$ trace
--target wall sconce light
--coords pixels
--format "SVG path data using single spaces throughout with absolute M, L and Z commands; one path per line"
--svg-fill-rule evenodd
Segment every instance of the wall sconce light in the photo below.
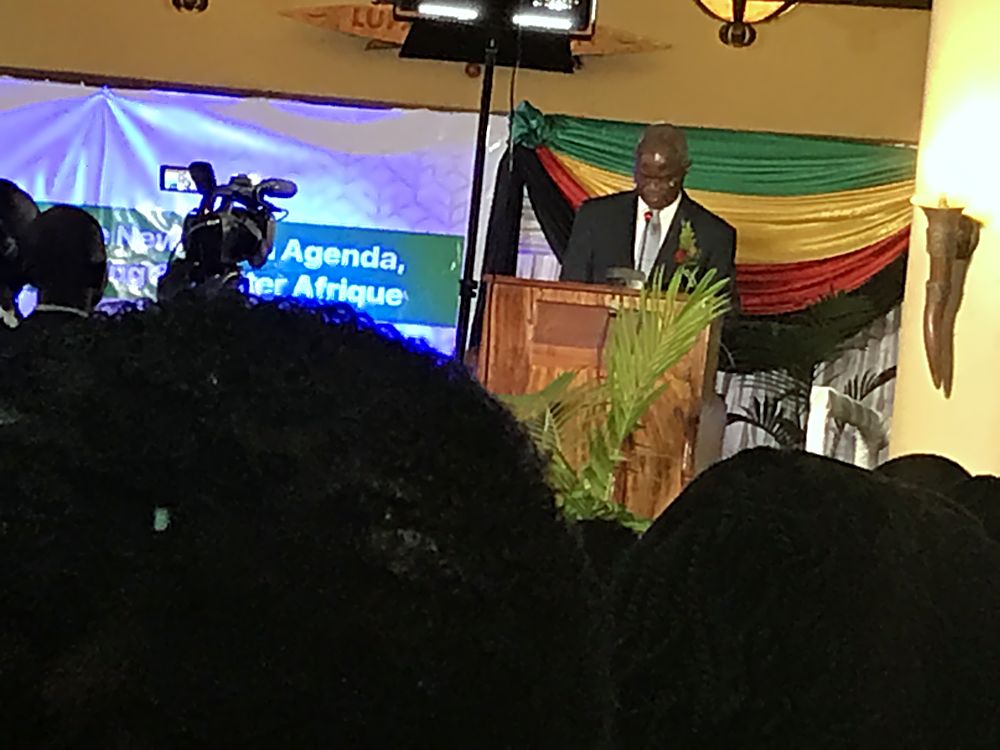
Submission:
M 969 262 L 979 241 L 980 223 L 965 214 L 963 208 L 948 205 L 946 198 L 941 198 L 936 205 L 924 205 L 915 201 L 927 216 L 927 251 L 930 257 L 923 321 L 924 344 L 933 384 L 936 389 L 943 389 L 946 395 L 950 395 L 954 362 L 953 351 L 955 318 L 960 304 Z
M 192 11 L 200 13 L 206 10 L 208 6 L 208 0 L 172 0 L 173 7 L 179 11 Z
M 756 40 L 757 32 L 753 25 L 772 20 L 796 5 L 797 0 L 695 0 L 700 8 L 714 18 L 724 22 L 719 33 L 720 39 L 724 44 L 738 48 L 749 46 Z

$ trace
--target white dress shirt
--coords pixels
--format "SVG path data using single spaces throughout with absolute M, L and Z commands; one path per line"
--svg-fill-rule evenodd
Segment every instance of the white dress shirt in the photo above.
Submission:
M 86 319 L 90 317 L 90 313 L 84 310 L 78 308 L 60 305 L 39 303 L 35 308 L 33 312 L 54 312 L 67 314 Z
M 15 312 L 0 307 L 0 328 L 6 328 L 13 329 L 18 327 L 20 322 Z
M 640 196 L 637 203 L 635 241 L 633 257 L 639 271 L 649 277 L 659 253 L 651 253 L 652 257 L 643 257 L 639 268 L 639 260 L 642 253 L 645 228 L 647 223 L 645 218 L 645 214 L 652 211 Z M 676 200 L 659 211 L 661 230 L 661 246 L 666 239 L 678 209 L 681 198 L 680 192 Z

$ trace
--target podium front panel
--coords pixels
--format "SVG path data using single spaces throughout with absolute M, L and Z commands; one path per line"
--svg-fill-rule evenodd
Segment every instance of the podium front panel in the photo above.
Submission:
M 636 293 L 621 289 L 572 283 L 544 282 L 504 277 L 488 277 L 486 281 L 486 315 L 478 361 L 478 374 L 485 387 L 494 393 L 515 395 L 539 391 L 566 371 L 577 371 L 580 382 L 604 375 L 602 356 L 615 304 Z M 655 517 L 674 499 L 694 475 L 694 450 L 705 384 L 714 381 L 716 336 L 708 329 L 701 334 L 694 346 L 664 377 L 666 389 L 647 414 L 626 450 L 626 459 L 616 478 L 616 498 L 639 516 Z

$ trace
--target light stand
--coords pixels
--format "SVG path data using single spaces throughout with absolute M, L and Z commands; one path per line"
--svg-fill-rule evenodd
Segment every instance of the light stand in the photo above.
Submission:
M 466 353 L 472 306 L 478 287 L 475 277 L 476 258 L 485 170 L 485 162 L 490 111 L 492 99 L 494 76 L 498 52 L 496 40 L 491 37 L 486 45 L 484 68 L 472 178 L 471 199 L 463 271 L 459 288 L 459 307 L 456 327 L 455 360 L 462 361 Z
M 484 186 L 488 129 L 496 66 L 501 66 L 567 73 L 572 73 L 574 69 L 569 30 L 579 28 L 583 34 L 592 33 L 596 0 L 584 0 L 579 6 L 573 5 L 572 18 L 559 16 L 559 11 L 565 11 L 565 0 L 500 0 L 485 0 L 474 6 L 465 1 L 436 0 L 432 3 L 419 0 L 390 0 L 394 5 L 394 18 L 412 23 L 400 53 L 401 58 L 438 60 L 482 64 L 484 69 L 481 92 L 467 232 L 460 282 L 454 356 L 461 361 L 465 357 L 474 301 L 479 285 L 475 279 L 481 208 Z M 451 14 L 453 19 L 460 19 L 473 8 L 478 8 L 486 15 L 473 24 L 463 24 L 420 15 L 432 4 L 436 15 Z M 555 18 L 565 24 L 565 34 L 531 28 L 532 23 L 543 24 Z M 507 10 L 522 7 L 535 10 L 519 20 L 519 13 L 508 16 Z

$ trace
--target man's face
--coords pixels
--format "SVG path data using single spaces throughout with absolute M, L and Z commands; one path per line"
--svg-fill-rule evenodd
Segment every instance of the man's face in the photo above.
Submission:
M 686 170 L 684 164 L 680 163 L 674 154 L 670 153 L 664 148 L 653 145 L 644 145 L 638 150 L 635 169 L 635 180 L 638 193 L 645 203 L 653 210 L 660 210 L 674 202 L 681 191 Z

